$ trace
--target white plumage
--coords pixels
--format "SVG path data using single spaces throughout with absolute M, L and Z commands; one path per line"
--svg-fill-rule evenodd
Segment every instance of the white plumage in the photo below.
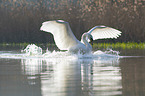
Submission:
M 115 38 L 115 39 L 121 35 L 121 32 L 120 31 L 110 27 L 102 26 L 96 26 L 94 27 L 87 32 L 90 33 L 93 37 L 94 40 L 101 39 L 114 38 Z
M 80 52 L 84 54 L 86 53 L 90 53 L 92 49 L 92 47 L 88 41 L 89 39 L 89 41 L 93 39 L 94 40 L 100 39 L 115 38 L 115 39 L 121 35 L 121 32 L 120 31 L 110 27 L 102 26 L 96 26 L 91 29 L 87 32 L 82 35 L 81 41 L 77 40 L 77 39 L 74 35 L 69 25 L 69 23 L 62 20 L 55 20 L 51 21 L 47 21 L 43 23 L 40 29 L 41 30 L 48 32 L 49 32 L 54 35 L 54 40 L 57 46 L 60 50 L 67 50 L 73 53 L 77 53 Z

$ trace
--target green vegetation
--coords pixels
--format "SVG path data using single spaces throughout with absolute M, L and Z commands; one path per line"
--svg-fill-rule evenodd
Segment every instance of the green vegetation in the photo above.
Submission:
M 145 41 L 144 43 L 140 42 L 141 43 L 131 42 L 123 43 L 125 42 L 122 43 L 119 42 L 115 43 L 95 43 L 93 44 L 93 48 L 103 49 L 101 48 L 105 49 L 108 48 L 119 49 L 117 48 L 126 49 L 145 49 Z M 20 48 L 25 48 L 28 44 L 32 44 L 30 43 L 0 43 L 0 47 L 14 47 L 18 46 Z M 40 43 L 36 43 L 36 45 L 41 47 L 44 48 L 48 48 L 46 47 L 50 48 L 48 47 L 52 48 L 57 47 L 55 46 L 57 45 L 48 43 L 46 44 Z
M 123 43 L 125 42 L 121 43 L 117 42 L 119 43 L 96 43 L 92 46 L 95 48 L 115 48 L 128 49 L 145 49 L 145 43 L 141 43 L 131 42 Z
M 26 46 L 30 43 L 0 43 L 0 46 L 4 47 L 11 46 Z
M 26 43 L 0 43 L 0 47 L 8 47 L 9 46 L 14 47 L 18 46 L 21 47 L 25 47 L 30 44 L 34 44 L 32 43 L 28 43 L 24 42 Z M 40 47 L 47 46 L 45 47 L 53 46 L 57 46 L 54 44 L 46 43 L 48 44 L 40 43 L 34 43 L 38 46 L 42 46 Z

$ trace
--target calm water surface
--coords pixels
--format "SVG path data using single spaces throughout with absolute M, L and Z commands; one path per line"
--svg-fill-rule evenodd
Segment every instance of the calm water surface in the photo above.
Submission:
M 116 58 L 112 58 L 106 57 L 108 58 L 86 59 L 79 59 L 75 60 L 58 58 L 49 59 L 35 58 L 0 58 L 0 96 L 145 96 L 145 61 L 144 54 L 141 54 L 145 51 L 144 50 L 138 51 L 140 52 L 134 53 L 133 53 L 137 51 L 126 52 L 126 50 L 121 50 L 122 54 L 129 55 L 132 53 L 134 56 L 142 55 L 142 57 L 132 57 Z M 18 52 L 13 50 L 8 52 Z

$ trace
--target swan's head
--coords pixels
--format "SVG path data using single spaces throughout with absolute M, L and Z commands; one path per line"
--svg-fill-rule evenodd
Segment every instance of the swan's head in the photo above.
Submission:
M 89 33 L 84 33 L 82 36 L 82 40 L 84 43 L 84 39 L 92 45 L 93 45 L 93 36 Z

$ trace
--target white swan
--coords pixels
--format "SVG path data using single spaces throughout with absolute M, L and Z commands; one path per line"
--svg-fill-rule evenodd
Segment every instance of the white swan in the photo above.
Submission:
M 40 30 L 52 33 L 54 37 L 55 42 L 57 46 L 60 50 L 68 50 L 69 52 L 76 53 L 80 52 L 84 54 L 86 53 L 90 53 L 92 51 L 92 47 L 89 42 L 89 41 L 92 42 L 94 40 L 101 39 L 112 38 L 116 38 L 120 36 L 121 34 L 121 32 L 120 31 L 110 27 L 102 26 L 96 26 L 91 29 L 87 32 L 82 35 L 81 40 L 80 42 L 74 35 L 69 25 L 69 23 L 62 20 L 54 20 L 52 21 L 47 21 L 41 24 L 43 25 L 41 26 Z

